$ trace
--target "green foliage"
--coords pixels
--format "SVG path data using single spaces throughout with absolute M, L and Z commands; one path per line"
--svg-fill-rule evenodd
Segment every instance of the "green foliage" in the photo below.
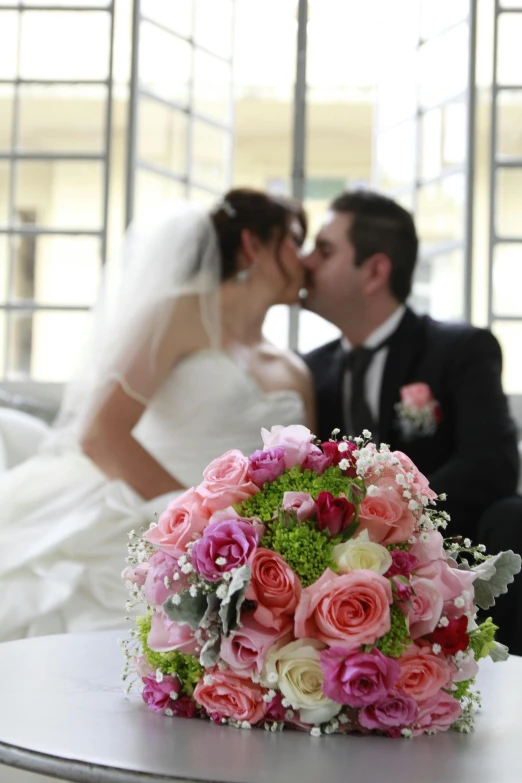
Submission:
M 494 637 L 498 627 L 493 622 L 490 616 L 485 621 L 470 633 L 470 640 L 469 647 L 474 650 L 476 660 L 487 657 L 496 644 Z
M 390 657 L 397 658 L 402 654 L 411 642 L 411 638 L 409 635 L 407 618 L 397 606 L 393 604 L 390 607 L 390 618 L 391 622 L 390 631 L 378 640 L 375 645 L 383 654 Z
M 195 687 L 203 675 L 204 670 L 196 657 L 176 651 L 161 652 L 154 652 L 147 646 L 147 640 L 151 625 L 151 615 L 143 616 L 136 619 L 142 649 L 148 663 L 154 670 L 160 669 L 165 674 L 175 676 L 179 679 L 183 693 L 191 697 Z
M 281 514 L 278 520 L 273 522 L 260 543 L 261 546 L 279 553 L 300 578 L 304 588 L 308 586 L 321 577 L 326 568 L 336 569 L 332 559 L 332 549 L 337 540 L 330 538 L 328 532 L 322 532 L 309 526 L 305 523 L 298 523 Z
M 360 479 L 354 479 L 344 476 L 340 468 L 336 466 L 327 468 L 321 477 L 308 470 L 302 471 L 301 466 L 297 465 L 287 470 L 280 476 L 272 482 L 267 482 L 259 493 L 252 496 L 242 503 L 234 506 L 239 515 L 246 518 L 257 517 L 266 523 L 271 520 L 281 505 L 285 492 L 307 492 L 316 500 L 321 491 L 331 492 L 334 497 L 339 497 L 343 492 L 349 500 L 355 493 L 360 500 L 364 495 L 364 485 Z M 356 493 L 352 492 L 352 487 L 355 483 L 358 489 Z

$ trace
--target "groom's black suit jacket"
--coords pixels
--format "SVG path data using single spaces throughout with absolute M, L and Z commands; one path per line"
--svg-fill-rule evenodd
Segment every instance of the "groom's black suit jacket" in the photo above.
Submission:
M 496 500 L 516 492 L 519 467 L 516 432 L 501 385 L 502 358 L 499 344 L 491 332 L 464 324 L 442 323 L 407 309 L 391 340 L 384 370 L 380 397 L 379 440 L 407 454 L 427 477 L 435 491 L 448 493 L 447 503 L 442 505 L 452 516 L 451 530 L 472 537 L 482 512 Z M 313 375 L 315 385 L 318 422 L 316 435 L 326 441 L 337 426 L 345 434 L 341 380 L 342 347 L 339 339 L 313 351 L 304 357 Z M 442 411 L 442 419 L 432 436 L 418 435 L 408 439 L 403 435 L 395 406 L 400 399 L 400 387 L 417 382 L 428 384 Z

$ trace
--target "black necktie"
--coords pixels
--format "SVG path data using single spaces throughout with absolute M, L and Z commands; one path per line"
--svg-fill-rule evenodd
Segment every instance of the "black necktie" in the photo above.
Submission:
M 392 334 L 383 341 L 373 348 L 361 346 L 354 348 L 346 355 L 344 363 L 344 371 L 349 370 L 351 374 L 350 421 L 351 433 L 346 433 L 355 436 L 360 436 L 363 430 L 368 429 L 377 439 L 376 424 L 366 398 L 365 381 L 366 374 L 375 354 L 389 344 Z

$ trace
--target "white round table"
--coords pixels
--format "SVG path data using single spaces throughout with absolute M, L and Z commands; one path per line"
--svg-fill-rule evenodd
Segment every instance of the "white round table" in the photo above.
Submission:
M 116 641 L 124 635 L 114 631 L 81 635 L 50 636 L 0 644 L 0 763 L 80 783 L 156 783 L 168 781 L 222 783 L 381 783 L 519 783 L 522 779 L 522 658 L 512 657 L 504 664 L 493 664 L 489 659 L 481 663 L 480 683 L 483 696 L 483 712 L 477 715 L 475 732 L 467 736 L 452 732 L 406 740 L 395 740 L 374 736 L 334 736 L 315 738 L 306 733 L 238 730 L 199 720 L 169 719 L 147 709 L 138 694 L 125 697 L 120 677 L 124 659 Z

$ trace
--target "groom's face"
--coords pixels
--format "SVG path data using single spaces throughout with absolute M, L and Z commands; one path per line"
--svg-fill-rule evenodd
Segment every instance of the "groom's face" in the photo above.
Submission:
M 360 301 L 361 295 L 361 267 L 355 266 L 355 249 L 348 237 L 352 215 L 330 211 L 325 216 L 322 226 L 316 238 L 314 249 L 301 260 L 307 269 L 307 283 L 308 295 L 304 303 L 304 307 L 335 323 L 346 313 L 346 308 Z

